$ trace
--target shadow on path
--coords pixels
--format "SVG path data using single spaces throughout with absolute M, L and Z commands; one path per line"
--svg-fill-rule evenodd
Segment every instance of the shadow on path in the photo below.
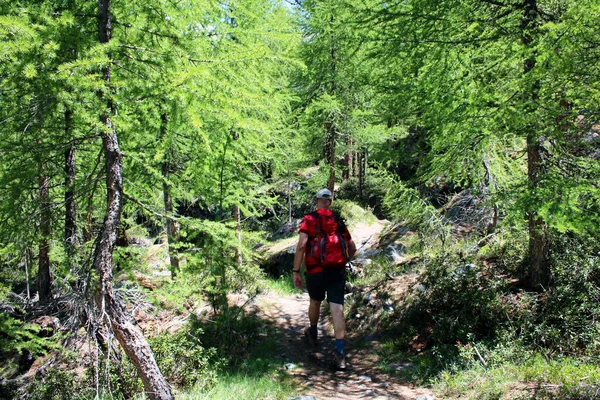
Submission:
M 303 330 L 308 324 L 307 312 L 309 301 L 307 293 L 283 296 L 270 293 L 257 298 L 254 306 L 258 317 L 264 319 L 265 324 L 279 331 L 271 333 L 278 338 L 273 342 L 277 347 L 277 352 L 284 365 L 284 373 L 292 379 L 299 389 L 299 395 L 313 396 L 319 400 L 336 399 L 414 399 L 423 394 L 431 395 L 430 391 L 424 388 L 415 388 L 397 376 L 384 373 L 378 368 L 378 360 L 373 347 L 377 343 L 369 341 L 370 345 L 354 348 L 353 344 L 359 337 L 352 333 L 346 338 L 347 368 L 343 371 L 336 371 L 331 360 L 335 346 L 332 334 L 333 330 L 326 311 L 327 303 L 323 303 L 319 327 L 319 348 L 313 349 L 308 346 L 303 337 Z

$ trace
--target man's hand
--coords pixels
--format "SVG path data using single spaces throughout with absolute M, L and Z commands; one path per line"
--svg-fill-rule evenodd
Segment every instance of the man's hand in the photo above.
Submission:
M 303 281 L 300 273 L 293 273 L 293 278 L 294 286 L 299 289 L 301 289 L 303 286 Z

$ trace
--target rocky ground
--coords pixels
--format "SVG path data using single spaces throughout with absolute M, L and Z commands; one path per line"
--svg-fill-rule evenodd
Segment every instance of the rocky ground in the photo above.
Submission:
M 303 339 L 302 331 L 308 324 L 307 310 L 309 299 L 307 293 L 283 296 L 271 293 L 261 297 L 256 304 L 261 315 L 276 322 L 283 333 L 283 339 L 279 341 L 281 356 L 285 361 L 286 372 L 301 386 L 306 388 L 302 391 L 304 396 L 312 396 L 317 400 L 338 399 L 414 399 L 425 400 L 434 398 L 430 390 L 412 385 L 395 374 L 384 373 L 379 366 L 379 360 L 374 349 L 380 344 L 375 341 L 369 341 L 370 346 L 355 347 L 352 345 L 361 339 L 360 333 L 348 332 L 347 345 L 347 368 L 343 371 L 336 371 L 332 363 L 332 354 L 335 346 L 332 334 L 332 328 L 328 318 L 321 318 L 319 327 L 320 337 L 320 347 L 315 350 L 310 349 Z M 409 366 L 397 366 L 400 368 Z

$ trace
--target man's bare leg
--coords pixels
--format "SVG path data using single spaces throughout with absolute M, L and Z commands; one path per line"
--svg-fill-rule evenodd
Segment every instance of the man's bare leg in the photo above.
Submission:
M 346 326 L 344 314 L 343 309 L 343 305 L 335 303 L 330 303 L 330 309 L 333 322 L 334 326 L 334 331 L 336 342 L 336 350 L 334 354 L 334 360 L 338 369 L 345 369 L 346 367 L 344 350 L 345 334 Z
M 318 322 L 320 314 L 320 309 L 321 301 L 310 299 L 309 309 L 308 313 L 311 326 L 316 326 Z
M 330 303 L 330 309 L 333 322 L 334 326 L 334 333 L 336 339 L 344 339 L 345 337 L 346 324 L 343 309 L 343 304 Z

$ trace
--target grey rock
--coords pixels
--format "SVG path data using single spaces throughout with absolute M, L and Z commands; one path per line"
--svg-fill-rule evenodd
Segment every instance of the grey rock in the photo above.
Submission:
M 286 363 L 285 365 L 285 369 L 290 370 L 294 369 L 297 366 L 293 363 Z
M 406 248 L 403 244 L 391 244 L 386 247 L 384 251 L 386 255 L 390 258 L 391 258 L 392 263 L 396 264 L 402 261 L 402 257 L 405 252 Z
M 428 395 L 420 395 L 416 397 L 415 400 L 435 400 L 435 397 Z
M 366 396 L 372 396 L 376 393 L 371 389 L 369 389 L 365 391 L 364 394 Z
M 389 365 L 389 368 L 393 369 L 400 372 L 404 371 L 408 371 L 416 368 L 416 365 L 412 363 L 394 363 Z
M 423 293 L 427 291 L 427 287 L 422 284 L 418 284 L 413 286 L 413 289 L 420 293 Z
M 302 396 L 290 398 L 287 400 L 318 400 L 313 396 L 303 396 L 302 394 Z
M 393 303 L 389 300 L 386 300 L 383 305 L 383 309 L 386 311 L 390 312 L 394 311 Z
M 364 382 L 371 382 L 372 380 L 372 378 L 368 376 L 364 375 L 362 375 L 358 377 L 358 380 Z

